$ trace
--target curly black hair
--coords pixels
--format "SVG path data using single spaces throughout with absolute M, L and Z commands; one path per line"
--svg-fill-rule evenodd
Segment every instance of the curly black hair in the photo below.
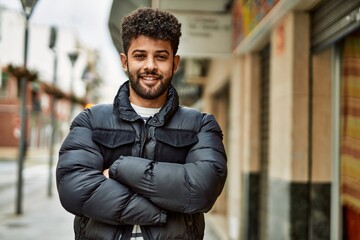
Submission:
M 143 7 L 134 11 L 122 19 L 122 35 L 123 49 L 126 55 L 127 55 L 130 45 L 132 39 L 135 39 L 141 35 L 149 37 L 157 40 L 161 40 L 170 41 L 174 55 L 175 55 L 178 49 L 179 41 L 181 34 L 181 23 L 178 22 L 177 18 L 168 12 L 157 9 L 147 7 Z

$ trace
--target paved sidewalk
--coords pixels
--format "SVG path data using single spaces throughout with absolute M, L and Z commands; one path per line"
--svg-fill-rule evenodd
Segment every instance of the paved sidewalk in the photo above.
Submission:
M 46 164 L 48 159 L 47 152 L 43 151 L 42 153 L 31 154 L 25 162 L 24 175 L 26 179 L 24 181 L 23 210 L 23 214 L 19 215 L 15 215 L 15 203 L 14 203 L 16 175 L 16 162 L 12 161 L 0 161 L 0 204 L 0 232 L 0 240 L 74 240 L 73 227 L 73 215 L 65 211 L 62 207 L 58 198 L 55 185 L 55 180 L 53 180 L 53 195 L 50 199 L 47 195 L 48 166 Z M 217 240 L 219 239 L 210 228 L 210 224 L 207 224 L 204 240 Z M 10 203 L 4 201 L 11 199 Z
M 57 195 L 50 198 L 46 196 L 45 191 L 43 194 L 39 194 L 35 197 L 27 199 L 27 200 L 23 208 L 23 214 L 18 216 L 13 213 L 15 208 L 7 209 L 0 214 L 0 239 L 3 240 L 68 240 L 74 239 L 72 227 L 73 216 L 65 211 L 60 205 Z
M 15 215 L 11 208 L 0 214 L 0 240 L 71 240 L 75 238 L 72 230 L 73 216 L 65 211 L 60 204 L 57 196 L 55 197 L 49 198 L 44 195 L 40 196 L 37 196 L 36 199 L 30 199 L 33 201 L 24 205 L 24 213 L 19 216 Z M 204 240 L 216 240 L 218 239 L 210 229 L 207 229 Z
M 55 179 L 52 180 L 53 185 L 52 190 L 53 196 L 49 198 L 47 194 L 48 174 L 48 152 L 45 148 L 40 151 L 31 151 L 24 164 L 23 177 L 24 179 L 22 208 L 23 212 L 20 216 L 15 214 L 15 198 L 17 175 L 17 160 L 1 159 L 4 155 L 0 156 L 0 226 L 0 240 L 68 240 L 75 239 L 72 228 L 73 222 L 73 216 L 62 208 L 56 192 Z

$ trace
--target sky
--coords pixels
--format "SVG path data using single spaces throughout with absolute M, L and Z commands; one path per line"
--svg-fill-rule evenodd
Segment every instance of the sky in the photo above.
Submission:
M 121 67 L 119 56 L 112 42 L 110 34 L 108 30 L 108 21 L 112 0 L 39 0 L 34 9 L 30 22 L 35 24 L 71 28 L 75 30 L 81 42 L 88 47 L 97 49 L 101 52 L 104 68 L 102 72 L 104 81 L 103 90 L 104 102 L 110 102 L 115 94 L 118 86 L 126 79 Z M 17 10 L 22 12 L 22 8 L 20 0 L 0 0 L 0 5 L 4 5 L 8 8 Z

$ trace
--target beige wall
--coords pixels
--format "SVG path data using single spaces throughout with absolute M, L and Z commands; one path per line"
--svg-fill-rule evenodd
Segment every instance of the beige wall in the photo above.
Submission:
M 243 81 L 243 110 L 242 108 L 241 113 L 243 120 L 243 130 L 242 134 L 243 138 L 242 145 L 238 147 L 243 148 L 243 153 L 242 157 L 243 161 L 243 172 L 259 172 L 259 129 L 260 125 L 259 120 L 260 102 L 259 104 L 260 76 L 260 59 L 258 55 L 254 53 L 245 55 L 244 64 L 244 79 L 240 80 Z
M 332 53 L 331 48 L 312 57 L 313 63 L 313 82 L 312 119 L 313 123 L 312 132 L 312 181 L 317 182 L 327 182 L 331 181 L 332 163 L 331 164 L 332 155 L 331 157 L 332 133 L 331 128 L 332 124 L 331 120 L 332 118 L 331 107 L 332 79 L 331 73 L 332 67 Z
M 271 84 L 270 93 L 270 138 L 269 175 L 280 179 L 298 181 L 306 181 L 308 178 L 308 118 L 308 105 L 309 93 L 308 89 L 309 75 L 309 18 L 307 14 L 303 13 L 289 13 L 278 25 L 272 32 L 271 41 L 271 61 L 270 80 Z
M 205 95 L 215 96 L 229 81 L 230 73 L 232 71 L 233 63 L 234 60 L 230 57 L 229 58 L 225 58 L 213 59 L 210 64 L 208 75 L 208 77 L 206 81 L 205 91 Z

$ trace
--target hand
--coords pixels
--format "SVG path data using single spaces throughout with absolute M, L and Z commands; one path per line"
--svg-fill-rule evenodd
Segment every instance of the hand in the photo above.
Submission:
M 109 178 L 109 169 L 105 169 L 103 172 L 103 175 L 107 178 Z

